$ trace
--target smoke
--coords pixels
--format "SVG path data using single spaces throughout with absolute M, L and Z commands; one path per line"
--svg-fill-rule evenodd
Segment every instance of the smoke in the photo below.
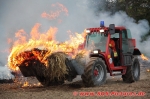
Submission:
M 105 25 L 108 26 L 110 25 L 108 24 L 115 24 L 117 26 L 123 26 L 130 30 L 133 38 L 136 39 L 136 46 L 141 52 L 142 53 L 146 54 L 146 56 L 150 57 L 150 52 L 149 54 L 150 46 L 149 48 L 150 37 L 147 41 L 143 42 L 139 42 L 141 41 L 141 36 L 142 36 L 149 32 L 150 31 L 150 27 L 148 21 L 144 19 L 140 20 L 137 22 L 131 17 L 128 16 L 125 12 L 121 11 L 115 12 L 115 7 L 113 7 L 113 12 L 105 11 L 106 10 L 106 6 L 102 6 L 105 5 L 106 1 L 110 1 L 108 0 L 92 0 L 90 3 L 94 1 L 95 3 L 91 5 L 92 9 L 94 12 L 95 16 L 93 18 L 94 20 L 96 25 L 97 22 L 96 21 L 102 20 L 105 21 Z
M 0 80 L 3 79 L 9 80 L 10 79 L 14 78 L 14 77 L 11 73 L 7 66 L 0 66 Z
M 136 39 L 137 48 L 139 48 L 142 53 L 146 53 L 147 56 L 148 54 L 148 50 L 149 52 L 150 47 L 147 46 L 147 45 L 149 41 L 147 41 L 143 43 L 140 42 L 141 38 L 142 35 L 148 33 L 149 29 L 149 24 L 146 20 L 142 19 L 144 20 L 139 20 L 137 24 L 134 19 L 128 16 L 127 15 L 125 12 L 119 11 L 121 12 L 117 12 L 113 15 L 112 16 L 109 12 L 101 13 L 99 15 L 98 20 L 104 20 L 107 26 L 112 23 L 116 25 L 117 26 L 123 26 L 129 29 L 130 29 L 132 36 L 132 37 Z M 142 49 L 145 48 L 147 49 Z M 150 57 L 150 54 L 149 55 Z
M 140 36 L 148 32 L 149 30 L 149 26 L 147 21 L 145 20 L 141 20 L 137 23 L 135 23 L 135 20 L 127 15 L 126 13 L 121 11 L 114 14 L 113 15 L 109 12 L 105 12 L 104 9 L 105 0 L 71 0 L 72 1 L 66 0 L 43 0 L 45 1 L 39 0 L 12 0 L 1 0 L 0 3 L 0 35 L 1 33 L 0 39 L 1 43 L 0 48 L 1 57 L 0 55 L 0 64 L 3 65 L 7 64 L 7 58 L 9 54 L 8 50 L 13 45 L 8 44 L 7 41 L 8 38 L 15 38 L 15 34 L 18 30 L 23 29 L 24 29 L 26 33 L 30 33 L 32 28 L 36 23 L 40 23 L 41 24 L 40 31 L 43 32 L 47 31 L 50 27 L 57 27 L 58 31 L 56 35 L 56 39 L 59 41 L 64 41 L 70 38 L 67 32 L 69 30 L 73 33 L 77 32 L 79 33 L 83 32 L 84 29 L 90 27 L 99 27 L 99 21 L 104 19 L 106 27 L 107 26 L 112 23 L 118 26 L 124 26 L 130 29 L 132 33 L 133 39 L 134 37 L 137 41 L 137 47 L 143 52 L 141 53 L 146 53 L 148 56 L 148 52 L 150 49 L 150 47 L 148 47 L 148 43 L 150 39 L 144 43 L 140 43 Z M 55 10 L 53 5 L 51 4 L 56 4 L 58 3 L 63 4 L 68 10 L 68 15 L 65 15 L 60 13 L 59 17 L 55 18 L 53 20 L 45 19 L 47 18 L 42 18 L 41 15 L 44 12 L 49 13 L 53 10 Z M 99 9 L 99 8 L 103 10 L 97 13 L 97 9 Z

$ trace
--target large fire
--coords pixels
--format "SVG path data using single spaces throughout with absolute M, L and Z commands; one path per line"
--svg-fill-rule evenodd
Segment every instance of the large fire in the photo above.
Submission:
M 72 58 L 78 51 L 78 46 L 84 42 L 84 38 L 83 34 L 74 33 L 76 34 L 74 35 L 70 35 L 70 40 L 66 41 L 62 43 L 59 42 L 55 40 L 55 33 L 57 32 L 57 28 L 55 27 L 50 27 L 48 31 L 45 33 L 40 33 L 38 30 L 40 26 L 40 24 L 35 24 L 35 25 L 32 29 L 30 33 L 31 37 L 27 42 L 27 35 L 24 30 L 20 30 L 16 33 L 16 37 L 19 39 L 16 41 L 15 41 L 8 59 L 8 64 L 11 69 L 16 70 L 18 65 L 19 64 L 20 64 L 26 59 L 28 59 L 35 58 L 39 60 L 46 65 L 47 64 L 45 60 L 46 60 L 47 56 L 55 52 L 63 52 L 71 54 Z M 43 50 L 43 52 L 40 52 L 35 48 Z M 30 54 L 31 53 L 35 56 L 29 56 Z M 22 55 L 22 52 L 26 52 L 27 53 L 23 53 Z M 29 52 L 26 51 L 31 51 Z M 36 50 L 33 50 L 34 49 Z
M 10 54 L 8 58 L 8 64 L 9 68 L 16 71 L 17 69 L 18 71 L 18 67 L 24 60 L 37 59 L 39 60 L 47 66 L 47 62 L 46 59 L 48 55 L 49 57 L 52 53 L 57 52 L 62 52 L 66 53 L 72 57 L 74 57 L 78 51 L 78 46 L 84 42 L 84 37 L 85 33 L 80 34 L 78 33 L 73 34 L 75 35 L 70 35 L 70 40 L 64 41 L 66 42 L 60 42 L 56 41 L 55 36 L 56 32 L 57 34 L 58 28 L 56 27 L 51 27 L 45 32 L 40 33 L 38 29 L 42 26 L 41 25 L 40 23 L 36 23 L 33 27 L 30 33 L 30 35 L 24 31 L 26 30 L 21 29 L 16 32 L 15 34 L 16 40 L 10 39 L 8 39 L 8 43 L 13 43 L 12 47 L 10 50 Z M 60 16 L 62 16 L 62 14 L 66 16 L 68 15 L 68 10 L 63 4 L 57 3 L 51 5 L 51 10 L 49 14 L 45 12 L 44 11 L 41 15 L 42 18 L 50 19 L 48 20 L 55 20 L 53 19 L 60 21 Z M 25 65 L 28 66 L 28 64 Z

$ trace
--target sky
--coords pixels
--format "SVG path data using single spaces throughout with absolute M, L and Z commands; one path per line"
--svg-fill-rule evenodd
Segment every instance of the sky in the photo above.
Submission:
M 15 34 L 18 30 L 23 29 L 26 33 L 30 33 L 33 26 L 37 23 L 41 24 L 40 28 L 40 32 L 44 32 L 48 30 L 50 26 L 51 27 L 57 27 L 58 31 L 56 35 L 56 39 L 61 42 L 69 39 L 68 31 L 70 30 L 73 33 L 77 32 L 78 33 L 82 33 L 85 28 L 92 27 L 99 27 L 99 24 L 101 20 L 105 20 L 105 25 L 107 26 L 110 24 L 114 24 L 117 26 L 124 26 L 130 29 L 134 38 L 137 40 L 137 47 L 143 52 L 141 53 L 145 53 L 149 56 L 150 56 L 148 44 L 150 42 L 150 38 L 149 40 L 143 43 L 140 43 L 140 36 L 144 34 L 146 34 L 149 29 L 149 24 L 145 19 L 141 20 L 137 23 L 135 23 L 135 20 L 127 15 L 126 13 L 121 11 L 116 13 L 112 15 L 111 16 L 109 12 L 102 11 L 104 12 L 95 13 L 95 11 L 98 7 L 98 3 L 103 7 L 104 3 L 100 1 L 102 0 L 0 0 L 0 43 L 1 41 L 0 50 L 1 55 L 0 58 L 0 65 L 7 65 L 7 60 L 9 53 L 5 51 L 8 50 L 13 45 L 8 44 L 7 41 L 8 38 L 15 38 Z M 44 12 L 49 13 L 58 9 L 59 9 L 58 4 L 58 3 L 63 5 L 68 11 L 67 13 L 63 11 L 60 13 L 58 17 L 54 19 L 42 18 L 41 15 Z

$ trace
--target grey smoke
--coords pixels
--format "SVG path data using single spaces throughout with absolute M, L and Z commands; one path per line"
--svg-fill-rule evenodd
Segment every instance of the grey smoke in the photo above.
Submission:
M 6 66 L 0 66 L 0 80 L 3 79 L 10 80 L 8 79 L 13 79 L 14 77 L 11 73 L 8 67 Z
M 93 5 L 99 3 L 101 7 L 102 9 L 105 7 L 104 4 L 106 2 L 101 2 L 105 0 L 92 0 L 92 2 L 89 0 L 37 0 L 1 0 L 0 3 L 0 35 L 1 33 L 0 40 L 1 41 L 0 48 L 0 55 L 1 53 L 0 60 L 0 64 L 3 65 L 7 64 L 7 58 L 9 54 L 10 53 L 3 51 L 7 49 L 8 49 L 13 45 L 8 45 L 7 42 L 7 38 L 14 38 L 15 36 L 15 32 L 16 32 L 21 29 L 23 29 L 29 34 L 32 28 L 36 23 L 40 23 L 41 24 L 40 31 L 44 32 L 48 30 L 50 26 L 53 27 L 57 27 L 58 31 L 56 35 L 56 39 L 59 41 L 64 41 L 68 39 L 69 39 L 69 37 L 67 31 L 71 29 L 72 33 L 78 32 L 79 33 L 83 32 L 84 29 L 88 27 L 99 27 L 99 24 L 100 20 L 104 20 L 106 26 L 113 23 L 117 26 L 124 26 L 130 29 L 134 38 L 137 39 L 137 47 L 143 52 L 141 53 L 145 53 L 150 56 L 149 52 L 150 48 L 148 45 L 149 41 L 150 43 L 150 39 L 144 43 L 140 43 L 140 36 L 148 32 L 149 30 L 149 25 L 147 21 L 143 19 L 136 23 L 134 19 L 128 16 L 127 15 L 126 13 L 121 11 L 116 13 L 113 16 L 110 12 L 100 11 L 99 13 L 95 13 L 96 9 L 99 5 Z M 62 23 L 58 24 L 57 20 L 50 20 L 42 18 L 41 15 L 44 11 L 48 13 L 51 11 L 51 4 L 55 4 L 58 2 L 62 4 L 68 9 L 69 15 L 67 16 L 59 16 L 59 17 L 62 21 Z

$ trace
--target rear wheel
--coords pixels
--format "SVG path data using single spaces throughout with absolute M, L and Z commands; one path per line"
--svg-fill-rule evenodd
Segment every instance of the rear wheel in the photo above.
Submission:
M 99 86 L 105 83 L 106 79 L 106 73 L 107 75 L 106 68 L 105 62 L 100 58 L 95 57 L 91 58 L 89 63 L 87 64 L 85 68 L 84 73 L 81 77 L 82 77 L 83 83 L 84 83 L 86 87 Z
M 140 66 L 138 58 L 134 57 L 136 58 L 133 58 L 132 62 L 132 66 L 127 67 L 126 74 L 124 75 L 122 75 L 123 81 L 129 83 L 131 83 L 139 80 L 140 76 Z

